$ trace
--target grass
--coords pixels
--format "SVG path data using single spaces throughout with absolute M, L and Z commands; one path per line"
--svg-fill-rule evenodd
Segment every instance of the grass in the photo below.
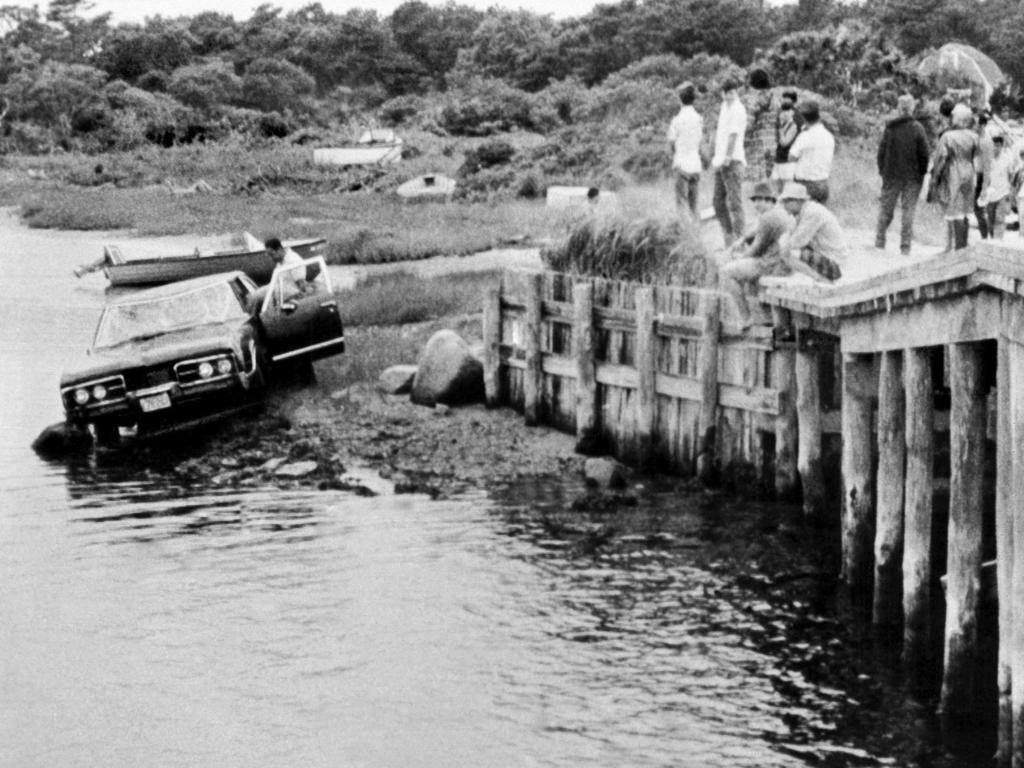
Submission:
M 485 289 L 497 286 L 500 278 L 497 271 L 458 273 L 432 278 L 424 278 L 405 271 L 374 275 L 359 282 L 354 289 L 338 292 L 342 320 L 346 327 L 365 326 L 391 326 L 422 322 L 462 313 L 479 313 Z

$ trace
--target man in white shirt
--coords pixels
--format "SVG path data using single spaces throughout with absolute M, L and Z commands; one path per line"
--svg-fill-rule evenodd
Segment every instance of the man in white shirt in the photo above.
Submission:
M 673 156 L 672 167 L 673 171 L 676 203 L 681 216 L 689 216 L 694 221 L 698 220 L 698 187 L 701 173 L 703 169 L 700 154 L 700 147 L 703 131 L 703 119 L 693 106 L 696 96 L 696 89 L 692 82 L 686 81 L 678 87 L 677 94 L 682 106 L 668 127 L 667 134 L 669 149 Z
M 739 84 L 731 79 L 727 79 L 722 85 L 722 104 L 717 124 L 712 167 L 714 171 L 714 192 L 713 203 L 716 216 L 722 228 L 726 247 L 730 246 L 735 240 L 744 236 L 745 226 L 742 193 L 742 183 L 746 162 L 744 151 L 744 137 L 747 125 L 747 115 L 738 93 Z
M 804 186 L 813 201 L 826 205 L 829 195 L 828 180 L 830 176 L 835 147 L 835 141 L 833 136 L 820 121 L 820 111 L 817 102 L 810 100 L 799 103 L 798 110 L 806 123 L 789 150 L 790 161 L 795 162 L 794 180 Z
M 274 276 L 280 275 L 283 301 L 307 291 L 306 270 L 305 264 L 301 257 L 289 248 L 284 247 L 279 238 L 274 237 L 265 241 L 264 245 L 268 255 L 275 262 Z

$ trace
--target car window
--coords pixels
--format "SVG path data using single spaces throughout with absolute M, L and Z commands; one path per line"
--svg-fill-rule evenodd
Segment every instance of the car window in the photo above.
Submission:
M 204 285 L 196 290 L 130 303 L 113 304 L 107 307 L 101 316 L 94 339 L 94 347 L 110 347 L 130 340 L 150 337 L 171 331 L 211 323 L 224 322 L 232 318 L 245 316 L 244 308 L 228 281 Z
M 323 256 L 319 256 L 308 259 L 303 259 L 302 263 L 276 268 L 272 276 L 262 311 L 266 311 L 273 307 L 279 307 L 285 302 L 294 300 L 304 294 L 300 287 L 303 283 L 307 286 L 306 293 L 321 296 L 332 292 L 329 274 Z

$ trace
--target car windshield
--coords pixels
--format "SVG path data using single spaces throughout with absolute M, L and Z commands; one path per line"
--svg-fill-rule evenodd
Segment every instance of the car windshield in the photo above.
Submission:
M 236 317 L 244 317 L 245 313 L 235 293 L 226 281 L 206 285 L 191 291 L 143 301 L 110 305 L 104 310 L 98 325 L 93 346 L 97 348 L 113 346 L 131 340 L 155 336 L 168 332 L 205 324 L 223 322 Z

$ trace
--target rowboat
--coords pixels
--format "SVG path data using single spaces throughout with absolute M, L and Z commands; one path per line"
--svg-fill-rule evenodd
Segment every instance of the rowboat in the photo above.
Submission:
M 74 273 L 80 277 L 85 273 L 101 269 L 105 272 L 111 286 L 132 286 L 155 285 L 196 277 L 238 270 L 246 274 L 258 284 L 268 283 L 275 266 L 261 241 L 244 232 L 241 245 L 220 250 L 204 251 L 197 249 L 191 254 L 132 259 L 125 258 L 117 245 L 104 246 L 102 259 L 92 264 L 77 268 Z M 282 241 L 302 258 L 326 255 L 326 242 L 322 237 Z

